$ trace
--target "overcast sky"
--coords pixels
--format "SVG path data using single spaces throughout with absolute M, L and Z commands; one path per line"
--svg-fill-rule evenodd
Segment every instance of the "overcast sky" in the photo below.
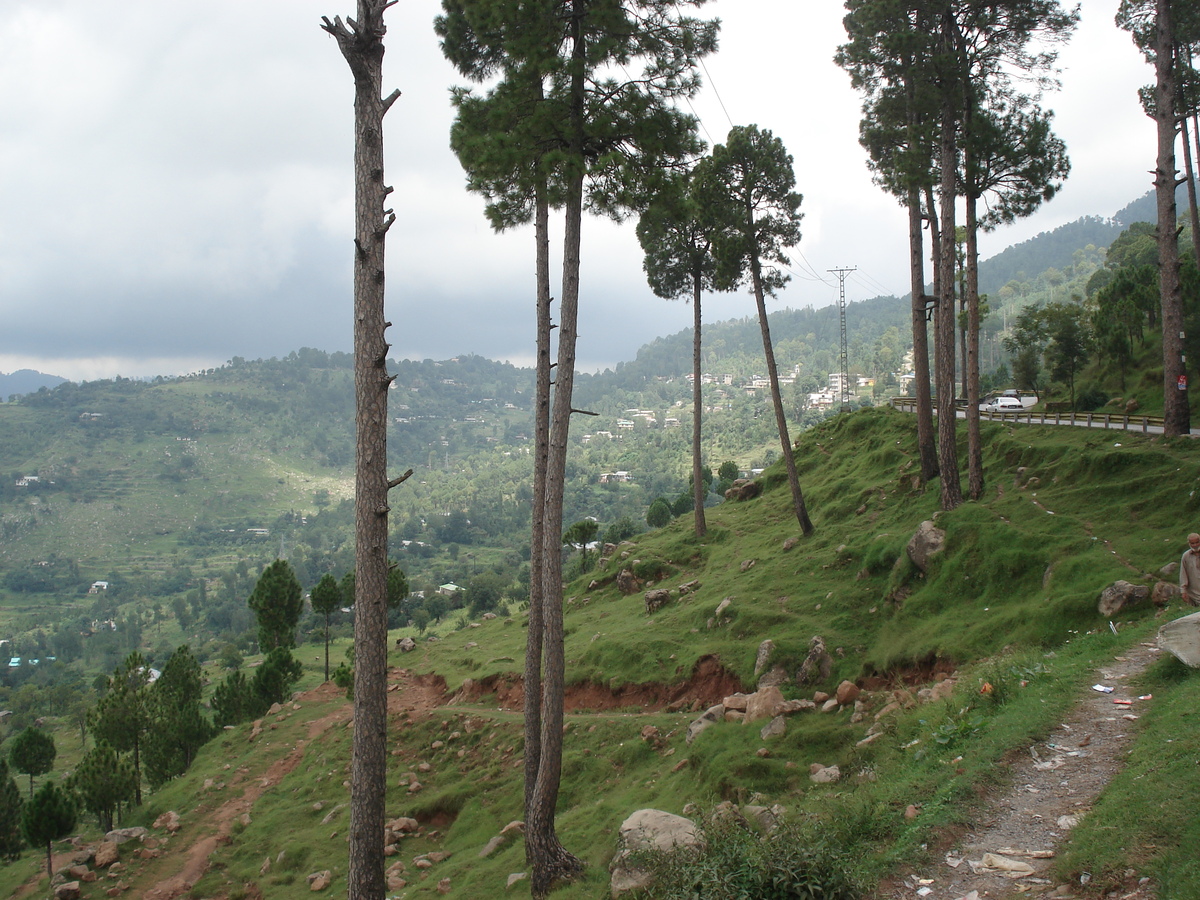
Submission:
M 280 356 L 300 347 L 351 350 L 352 80 L 335 42 L 319 28 L 321 15 L 354 15 L 353 0 L 209 0 L 197 5 L 156 0 L 7 0 L 0 29 L 0 373 L 28 367 L 74 379 L 182 374 L 232 359 Z M 702 12 L 723 19 L 720 51 L 706 61 L 704 94 L 693 104 L 708 142 L 723 142 L 731 124 L 758 124 L 780 136 L 792 154 L 805 217 L 791 282 L 770 308 L 828 305 L 838 297 L 830 267 L 859 267 L 846 283 L 849 301 L 907 291 L 905 217 L 894 201 L 873 185 L 856 137 L 860 100 L 831 59 L 843 37 L 841 3 L 834 0 L 713 0 Z M 385 88 L 404 92 L 385 120 L 386 168 L 398 220 L 388 235 L 387 299 L 394 357 L 442 359 L 467 352 L 528 365 L 533 342 L 532 231 L 493 234 L 448 145 L 449 87 L 462 81 L 441 56 L 432 27 L 439 0 L 403 0 L 387 13 Z M 1088 0 L 1079 30 L 1061 56 L 1063 90 L 1046 99 L 1071 156 L 1073 172 L 1063 192 L 1032 219 L 986 238 L 985 255 L 1084 215 L 1110 215 L 1151 188 L 1155 136 L 1135 93 L 1153 74 L 1113 19 L 1118 0 Z M 644 342 L 691 326 L 688 306 L 655 298 L 645 285 L 634 228 L 591 218 L 584 223 L 579 364 L 590 371 L 632 358 Z M 744 294 L 705 299 L 705 321 L 753 314 L 753 300 Z

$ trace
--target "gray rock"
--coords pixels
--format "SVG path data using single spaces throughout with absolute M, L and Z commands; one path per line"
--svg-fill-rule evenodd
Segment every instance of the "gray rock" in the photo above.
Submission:
M 104 840 L 118 844 L 122 844 L 132 840 L 141 840 L 148 832 L 146 828 L 138 826 L 116 829 L 107 833 Z
M 1151 600 L 1154 605 L 1158 607 L 1164 607 L 1168 605 L 1173 601 L 1182 598 L 1182 593 L 1180 587 L 1176 584 L 1165 581 L 1157 581 L 1153 586 L 1151 590 Z
M 1200 613 L 1193 613 L 1163 625 L 1159 630 L 1157 637 L 1157 647 L 1169 652 L 1186 665 L 1193 668 L 1200 668 Z
M 815 783 L 834 783 L 840 780 L 841 775 L 840 770 L 837 766 L 831 766 L 827 767 L 821 766 L 810 774 L 810 780 Z
M 723 719 L 725 711 L 723 704 L 718 704 L 709 708 L 688 726 L 685 739 L 688 744 L 692 743 L 697 736 L 714 723 Z
M 647 591 L 644 596 L 645 606 L 647 614 L 651 614 L 666 605 L 670 599 L 670 590 L 660 588 Z
M 916 532 L 906 546 L 906 552 L 909 558 L 917 568 L 923 572 L 927 572 L 932 559 L 936 555 L 942 551 L 946 535 L 944 531 L 936 527 L 930 519 L 921 523 Z
M 1101 593 L 1098 604 L 1098 612 L 1107 619 L 1126 607 L 1147 600 L 1150 595 L 1150 588 L 1146 585 L 1135 585 L 1123 580 L 1118 580 L 1104 589 Z
M 766 639 L 761 642 L 757 651 L 753 677 L 757 678 L 766 667 L 775 648 L 774 642 L 770 639 Z
M 647 890 L 653 883 L 651 874 L 628 865 L 629 856 L 637 851 L 650 850 L 665 852 L 675 849 L 701 846 L 701 840 L 692 821 L 684 817 L 653 809 L 642 809 L 633 813 L 621 824 L 619 832 L 619 850 L 611 865 L 610 893 L 614 898 L 633 891 Z
M 810 646 L 806 658 L 801 665 L 796 677 L 797 684 L 802 685 L 822 682 L 829 678 L 832 666 L 832 658 L 828 652 L 823 637 L 815 636 L 810 639 Z
M 782 715 L 777 715 L 761 729 L 760 736 L 764 740 L 782 736 L 786 733 L 786 718 Z
M 772 718 L 780 714 L 784 699 L 778 687 L 767 687 L 754 693 L 748 697 L 747 701 L 745 722 L 750 722 L 766 718 Z

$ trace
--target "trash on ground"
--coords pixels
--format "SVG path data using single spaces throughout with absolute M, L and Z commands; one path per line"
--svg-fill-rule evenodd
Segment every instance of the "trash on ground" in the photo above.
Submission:
M 1097 685 L 1093 685 L 1092 689 L 1098 692 L 1107 693 L 1112 693 L 1114 689 L 1113 687 L 1100 684 L 1095 684 Z
M 1010 878 L 1021 878 L 1034 873 L 1034 869 L 1029 864 L 994 853 L 985 853 L 980 863 L 981 868 L 994 870 Z

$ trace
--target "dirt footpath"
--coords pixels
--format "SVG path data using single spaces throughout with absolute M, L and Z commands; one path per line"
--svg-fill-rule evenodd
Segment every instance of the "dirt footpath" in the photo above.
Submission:
M 1077 820 L 1088 811 L 1096 797 L 1122 767 L 1132 743 L 1132 725 L 1153 699 L 1141 699 L 1128 682 L 1162 654 L 1152 643 L 1140 643 L 1094 672 L 1095 684 L 1112 688 L 1112 693 L 1089 689 L 1051 736 L 1034 744 L 1010 766 L 1010 784 L 987 802 L 971 830 L 943 858 L 924 871 L 893 884 L 884 896 L 901 900 L 998 900 L 1019 895 L 1049 896 L 1059 900 L 1080 895 L 1080 884 L 1059 884 L 1048 875 L 1055 854 Z M 1151 886 L 1134 881 L 1116 897 L 1122 900 L 1154 900 Z

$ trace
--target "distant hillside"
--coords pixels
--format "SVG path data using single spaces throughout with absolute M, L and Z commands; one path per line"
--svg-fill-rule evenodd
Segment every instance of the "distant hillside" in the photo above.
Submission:
M 6 401 L 14 395 L 32 393 L 43 387 L 48 388 L 53 388 L 67 381 L 67 379 L 54 375 L 50 375 L 29 369 L 20 369 L 10 374 L 0 373 L 0 402 Z
M 1110 218 L 1098 216 L 1086 216 L 1012 246 L 980 263 L 980 291 L 993 294 L 1011 280 L 1026 280 L 1018 277 L 1021 272 L 1028 278 L 1052 268 L 1064 270 L 1073 265 L 1075 252 L 1090 245 L 1106 249 L 1117 236 L 1135 222 L 1153 222 L 1156 218 L 1155 192 L 1151 191 L 1121 209 Z M 1176 202 L 1182 204 L 1186 200 L 1181 185 Z

